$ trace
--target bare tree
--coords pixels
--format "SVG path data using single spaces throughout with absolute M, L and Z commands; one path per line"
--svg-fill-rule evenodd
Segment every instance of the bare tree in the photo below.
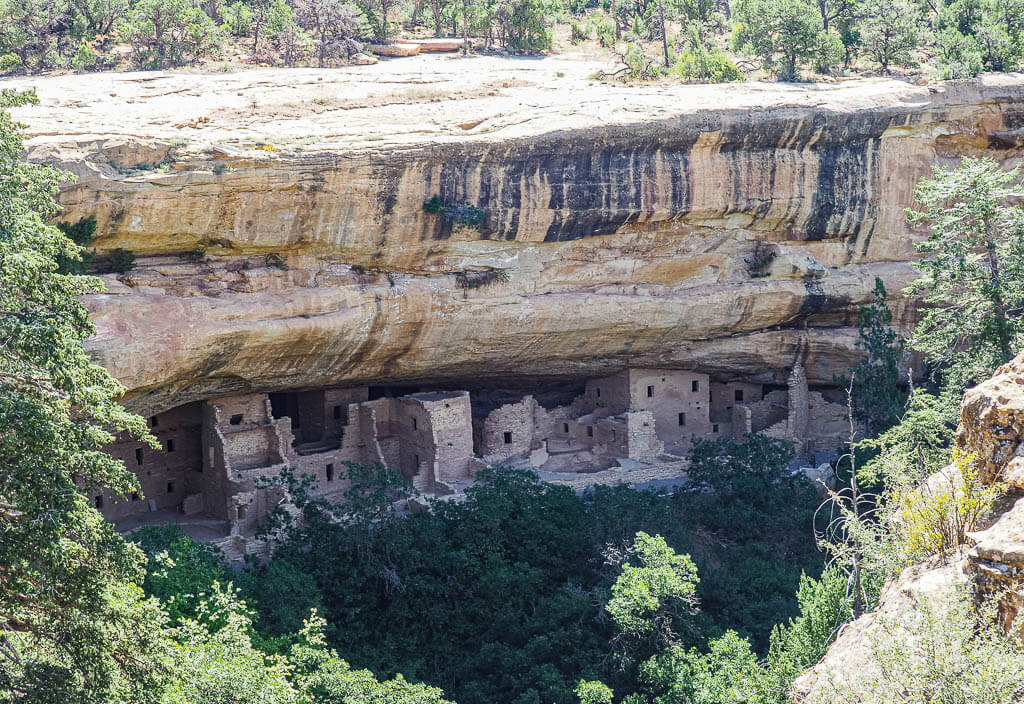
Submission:
M 358 31 L 360 19 L 358 11 L 341 0 L 303 0 L 296 5 L 295 17 L 299 26 L 311 33 L 316 41 L 316 52 L 319 66 L 323 67 L 328 58 L 350 56 L 360 50 L 362 46 L 354 39 Z

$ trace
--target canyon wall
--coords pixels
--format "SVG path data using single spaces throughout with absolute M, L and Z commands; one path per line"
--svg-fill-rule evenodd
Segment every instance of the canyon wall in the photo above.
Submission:
M 98 332 L 88 347 L 129 389 L 129 405 L 145 413 L 223 394 L 355 384 L 542 384 L 546 379 L 603 376 L 628 366 L 697 369 L 718 378 L 782 384 L 795 361 L 802 362 L 811 385 L 827 384 L 857 361 L 856 308 L 869 301 L 876 275 L 887 283 L 898 325 L 908 329 L 914 312 L 898 293 L 913 278 L 914 234 L 903 219 L 916 183 L 934 165 L 981 153 L 1015 165 L 1024 133 L 1024 80 L 1012 74 L 947 85 L 940 90 L 880 79 L 825 86 L 784 85 L 629 87 L 578 82 L 555 91 L 510 83 L 491 92 L 441 101 L 316 106 L 325 85 L 344 97 L 350 75 L 297 70 L 250 72 L 227 77 L 115 73 L 108 91 L 70 77 L 35 79 L 42 106 L 18 110 L 30 134 L 29 156 L 71 169 L 79 181 L 62 192 L 63 221 L 96 216 L 99 257 L 118 247 L 134 251 L 137 267 L 126 274 L 104 276 L 109 292 L 87 299 Z M 434 195 L 447 211 L 468 202 L 483 215 L 475 227 L 423 208 Z M 248 112 L 240 105 L 249 95 L 271 96 Z M 773 256 L 761 269 L 752 263 L 758 246 Z M 75 90 L 91 94 L 90 103 L 75 104 Z M 164 97 L 144 108 L 149 90 Z M 290 103 L 272 97 L 290 87 Z

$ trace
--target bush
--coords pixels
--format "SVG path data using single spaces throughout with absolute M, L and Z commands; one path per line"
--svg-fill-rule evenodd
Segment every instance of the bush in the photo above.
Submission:
M 746 77 L 743 73 L 724 53 L 717 49 L 708 50 L 702 47 L 698 47 L 691 51 L 687 51 L 680 55 L 670 71 L 671 74 L 678 76 L 688 81 L 708 83 L 718 83 L 744 81 Z
M 111 271 L 115 273 L 123 274 L 135 268 L 135 257 L 132 251 L 121 248 L 117 248 L 110 253 L 108 265 Z
M 744 259 L 748 273 L 753 278 L 758 278 L 767 276 L 769 267 L 776 257 L 777 253 L 774 246 L 765 243 L 761 240 L 756 240 L 750 257 Z
M 79 72 L 86 71 L 94 67 L 97 63 L 97 57 L 95 52 L 88 42 L 82 40 L 79 44 L 75 54 L 71 62 L 71 66 L 74 71 Z
M 844 53 L 844 47 L 840 38 L 832 33 L 822 32 L 818 36 L 817 45 L 812 64 L 813 70 L 820 74 L 829 75 L 842 64 Z
M 201 246 L 179 254 L 179 259 L 193 263 L 198 263 L 204 261 L 206 256 L 206 248 Z
M 995 500 L 1003 491 L 999 484 L 984 485 L 979 478 L 973 457 L 954 453 L 952 464 L 920 485 L 900 492 L 897 498 L 897 512 L 899 523 L 904 526 L 907 552 L 912 558 L 922 558 L 929 555 L 944 554 L 966 543 L 968 533 L 976 529 L 980 520 L 991 508 Z
M 277 268 L 283 270 L 287 270 L 287 257 L 275 252 L 270 252 L 265 257 L 265 263 L 267 267 Z
M 602 47 L 610 48 L 614 46 L 617 40 L 617 32 L 615 23 L 612 17 L 603 13 L 594 13 L 588 20 L 592 30 Z
M 75 259 L 61 255 L 56 258 L 59 273 L 68 274 L 82 274 L 89 271 L 94 261 L 96 254 L 95 249 L 90 250 L 84 249 L 93 243 L 96 238 L 96 220 L 94 215 L 87 218 L 82 218 L 76 223 L 62 222 L 57 225 L 60 230 L 79 247 L 79 258 Z
M 984 70 L 984 63 L 981 49 L 973 38 L 965 35 L 952 28 L 948 28 L 936 34 L 936 47 L 937 51 L 936 74 L 939 80 L 973 78 Z
M 1021 676 L 1024 671 L 1024 649 L 1019 639 L 1005 632 L 996 618 L 995 603 L 985 603 L 978 610 L 968 589 L 963 588 L 952 595 L 920 599 L 918 608 L 907 624 L 879 618 L 879 627 L 869 638 L 872 656 L 879 666 L 862 673 L 854 673 L 848 684 L 830 680 L 820 695 L 807 704 L 830 704 L 834 702 L 857 702 L 861 704 L 914 704 L 918 702 L 968 702 L 972 704 L 1001 704 L 1020 701 L 1024 694 Z
M 640 80 L 651 79 L 659 76 L 662 72 L 662 67 L 654 63 L 645 53 L 642 45 L 638 43 L 630 43 L 619 58 L 625 66 L 625 74 L 628 78 Z
M 224 20 L 223 29 L 238 37 L 245 37 L 252 34 L 254 14 L 244 2 L 236 1 L 222 10 L 222 16 Z
M 571 42 L 575 44 L 586 41 L 590 38 L 590 34 L 589 27 L 584 23 L 573 20 L 570 24 L 571 32 Z

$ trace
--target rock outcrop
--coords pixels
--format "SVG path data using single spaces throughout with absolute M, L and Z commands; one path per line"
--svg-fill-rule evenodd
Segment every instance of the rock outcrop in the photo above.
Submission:
M 328 72 L 302 69 L 207 75 L 133 73 L 40 78 L 11 84 L 37 88 L 43 105 L 17 112 L 28 126 L 30 158 L 62 165 L 79 178 L 61 194 L 66 221 L 95 215 L 100 256 L 118 247 L 134 251 L 138 268 L 122 276 L 106 276 L 109 292 L 87 300 L 99 331 L 89 348 L 130 389 L 130 405 L 147 413 L 222 394 L 356 384 L 459 384 L 599 376 L 630 366 L 696 369 L 722 378 L 781 384 L 795 361 L 801 361 L 811 385 L 827 384 L 858 360 L 855 309 L 869 300 L 876 275 L 886 281 L 899 325 L 910 325 L 913 310 L 897 294 L 913 277 L 914 238 L 903 218 L 915 184 L 935 163 L 951 164 L 966 153 L 1010 160 L 1020 157 L 1024 80 L 1006 75 L 949 85 L 944 93 L 880 78 L 838 85 L 620 86 L 587 83 L 592 64 L 552 60 L 533 63 L 424 56 Z M 440 214 L 423 208 L 436 195 Z
M 883 590 L 878 609 L 845 626 L 821 662 L 796 681 L 793 692 L 793 702 L 822 701 L 830 682 L 840 684 L 870 675 L 878 669 L 872 655 L 871 639 L 882 621 L 892 624 L 906 624 L 913 618 L 924 600 L 934 601 L 969 583 L 978 602 L 998 595 L 1000 615 L 1006 627 L 1011 627 L 1024 601 L 1024 497 L 1024 487 L 1020 467 L 1024 459 L 1024 365 L 1023 354 L 1000 368 L 991 379 L 967 391 L 961 406 L 957 441 L 958 449 L 966 456 L 972 456 L 982 479 L 990 483 L 997 482 L 1005 489 L 983 530 L 969 534 L 969 544 L 963 552 L 910 567 Z

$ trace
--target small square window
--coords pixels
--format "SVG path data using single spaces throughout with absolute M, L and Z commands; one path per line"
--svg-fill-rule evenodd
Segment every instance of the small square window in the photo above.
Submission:
M 140 497 L 139 492 L 135 491 L 131 493 L 131 501 L 136 502 L 140 500 Z
M 738 389 L 734 391 L 734 400 L 737 402 L 742 402 L 744 399 L 744 393 L 742 389 Z
M 173 481 L 168 481 L 166 487 L 168 495 L 169 494 L 173 494 L 175 490 L 175 485 Z
M 237 426 L 241 424 L 244 418 L 243 414 L 234 414 L 229 418 L 230 425 Z
M 512 432 L 507 431 L 503 433 L 504 444 L 511 444 L 512 442 Z
M 143 465 L 143 448 L 136 448 L 135 453 L 135 457 L 137 465 Z
M 102 509 L 104 505 L 104 499 L 102 495 L 98 495 L 94 497 L 94 504 L 96 509 Z
M 175 445 L 173 439 L 168 439 L 166 442 L 166 450 L 169 454 L 175 452 Z
M 654 387 L 650 385 L 648 386 L 647 387 L 647 397 L 653 397 L 653 393 Z
M 699 381 L 694 379 L 691 383 L 691 391 L 694 392 L 698 392 L 699 390 Z
M 681 412 L 678 415 L 678 425 L 681 426 L 685 426 L 686 424 L 686 414 Z
M 331 463 L 326 465 L 326 480 L 329 482 L 333 481 L 334 477 L 334 465 L 335 464 Z

